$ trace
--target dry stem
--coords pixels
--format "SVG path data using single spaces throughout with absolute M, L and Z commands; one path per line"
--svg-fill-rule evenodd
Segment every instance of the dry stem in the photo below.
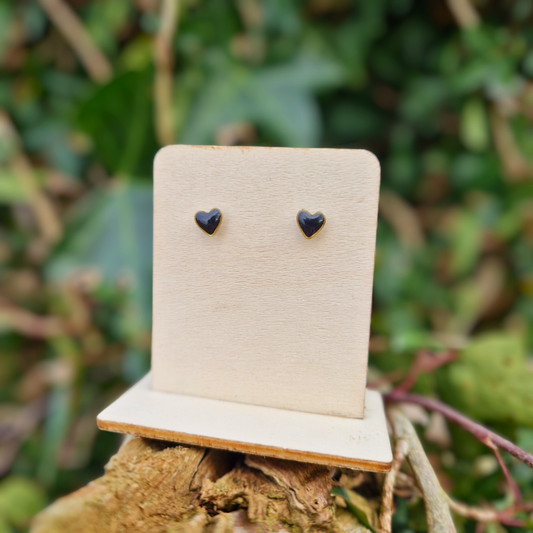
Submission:
M 158 141 L 162 146 L 175 143 L 174 119 L 172 102 L 173 84 L 173 59 L 172 42 L 176 30 L 179 5 L 178 0 L 162 0 L 161 9 L 161 24 L 155 40 L 155 62 L 156 70 L 154 86 L 155 114 L 155 124 Z
M 380 214 L 393 228 L 400 241 L 406 248 L 415 250 L 419 248 L 423 245 L 425 240 L 424 235 L 419 218 L 413 208 L 404 200 L 399 196 L 391 191 L 385 191 L 380 194 L 379 205 Z
M 419 486 L 424 496 L 424 503 L 426 510 L 426 516 L 428 528 L 428 533 L 451 533 L 456 531 L 450 512 L 447 497 L 440 485 L 436 475 L 426 455 L 418 437 L 412 425 L 399 408 L 391 407 L 387 412 L 395 437 L 406 441 L 408 448 L 407 457 Z
M 0 140 L 2 140 L 8 145 L 13 146 L 14 152 L 10 163 L 30 205 L 41 233 L 44 238 L 48 243 L 52 244 L 58 241 L 62 235 L 62 228 L 60 219 L 53 205 L 45 194 L 41 191 L 36 182 L 32 166 L 29 160 L 22 150 L 21 142 L 17 132 L 13 124 L 7 114 L 0 110 Z
M 45 339 L 58 336 L 71 334 L 72 332 L 66 321 L 60 318 L 51 316 L 39 316 L 20 308 L 10 305 L 0 303 L 0 322 L 5 328 L 6 324 L 9 328 L 26 337 L 38 339 Z
M 497 152 L 503 165 L 506 177 L 511 181 L 517 182 L 531 176 L 532 172 L 528 163 L 522 154 L 514 139 L 514 135 L 509 122 L 509 117 L 505 116 L 499 108 L 495 105 L 493 105 L 490 114 L 490 122 L 493 140 Z
M 62 0 L 39 0 L 45 12 L 72 48 L 76 54 L 91 78 L 95 81 L 101 83 L 107 82 L 112 76 L 112 67 L 108 60 L 95 44 L 83 24 L 70 6 Z
M 448 0 L 448 6 L 459 26 L 464 29 L 470 29 L 479 25 L 480 21 L 480 17 L 479 15 L 469 0 Z
M 448 502 L 451 510 L 455 513 L 468 519 L 482 523 L 497 522 L 506 525 L 518 527 L 523 527 L 523 522 L 524 521 L 507 516 L 505 511 L 501 512 L 491 508 L 485 508 L 470 506 L 454 500 L 448 496 Z
M 421 350 L 415 354 L 415 360 L 403 382 L 398 385 L 394 390 L 394 393 L 405 393 L 412 389 L 421 373 L 431 372 L 444 365 L 456 359 L 457 355 L 455 351 L 451 350 L 442 355 L 438 355 L 426 350 Z
M 533 456 L 520 448 L 510 441 L 500 436 L 481 425 L 473 421 L 447 405 L 440 401 L 415 394 L 405 394 L 392 392 L 384 396 L 385 401 L 392 403 L 399 403 L 404 402 L 417 404 L 430 410 L 439 412 L 447 418 L 475 436 L 479 440 L 488 446 L 489 442 L 501 449 L 506 451 L 529 466 L 533 468 Z
M 522 498 L 520 490 L 518 486 L 512 477 L 504 462 L 498 449 L 492 442 L 489 437 L 484 443 L 492 449 L 493 449 L 494 453 L 502 471 L 513 496 L 514 503 L 518 505 L 522 503 Z
M 396 477 L 409 449 L 408 442 L 404 439 L 399 439 L 396 443 L 394 454 L 394 458 L 390 472 L 386 474 L 383 484 L 382 491 L 382 498 L 379 519 L 378 529 L 383 533 L 391 533 L 392 529 L 393 499 L 393 494 Z

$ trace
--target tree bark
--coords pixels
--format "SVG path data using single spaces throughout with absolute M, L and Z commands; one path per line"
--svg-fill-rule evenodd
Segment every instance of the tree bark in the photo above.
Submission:
M 180 532 L 207 533 L 272 531 L 288 533 L 322 531 L 361 533 L 368 531 L 347 510 L 340 508 L 336 510 L 331 492 L 334 485 L 333 476 L 342 474 L 337 469 L 321 466 L 179 445 L 136 438 L 125 444 L 107 465 L 105 475 L 74 493 L 58 500 L 34 519 L 30 533 L 163 533 L 176 533 Z M 379 499 L 379 489 L 373 474 L 351 473 L 355 477 L 364 477 L 374 488 L 375 496 Z
M 413 426 L 397 407 L 387 410 L 395 438 L 395 466 L 387 476 L 377 474 L 203 448 L 138 438 L 129 440 L 108 463 L 103 476 L 73 494 L 59 499 L 35 518 L 30 533 L 264 533 L 268 532 L 285 533 L 391 533 L 394 507 L 395 481 L 406 458 L 411 468 L 412 496 L 423 497 L 429 533 L 452 533 L 456 532 L 449 508 L 449 503 L 425 454 Z M 381 507 L 380 517 L 376 511 Z

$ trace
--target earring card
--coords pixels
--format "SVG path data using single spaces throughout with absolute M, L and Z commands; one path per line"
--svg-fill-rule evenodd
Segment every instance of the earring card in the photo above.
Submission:
M 167 146 L 157 154 L 154 167 L 154 253 L 152 386 L 155 391 L 349 418 L 363 418 L 365 392 L 380 171 L 377 158 L 365 150 L 299 149 L 195 146 Z M 304 238 L 295 218 L 300 210 L 324 213 L 327 223 L 313 239 Z M 195 223 L 195 213 L 218 208 L 224 216 L 215 235 L 206 235 Z

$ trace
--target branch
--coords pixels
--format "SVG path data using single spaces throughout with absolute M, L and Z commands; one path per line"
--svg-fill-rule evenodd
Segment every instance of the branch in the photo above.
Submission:
M 516 458 L 533 468 L 533 456 L 520 448 L 510 441 L 500 436 L 481 425 L 473 421 L 447 405 L 440 401 L 415 394 L 405 394 L 392 392 L 384 396 L 385 401 L 391 403 L 413 403 L 422 406 L 429 410 L 439 412 L 451 421 L 455 423 L 473 435 L 484 444 L 490 447 L 492 444 L 503 450 L 508 452 Z
M 379 529 L 384 533 L 390 533 L 393 501 L 391 490 L 394 486 L 396 480 L 402 475 L 412 483 L 413 479 L 398 471 L 406 456 L 410 463 L 418 485 L 422 491 L 420 495 L 425 501 L 428 493 L 428 484 L 435 497 L 440 501 L 440 493 L 443 493 L 450 510 L 459 515 L 482 524 L 497 522 L 506 526 L 523 527 L 523 520 L 515 518 L 514 514 L 521 512 L 528 512 L 533 508 L 531 504 L 520 502 L 504 510 L 500 510 L 470 506 L 452 499 L 440 489 L 440 486 L 433 484 L 431 479 L 435 474 L 424 453 L 419 440 L 409 420 L 398 409 L 390 408 L 386 411 L 396 440 L 392 469 L 385 477 L 382 490 L 382 500 L 379 521 Z M 433 507 L 426 512 L 432 514 L 435 521 L 434 511 Z M 431 519 L 428 515 L 428 525 Z
M 469 0 L 448 0 L 448 6 L 459 26 L 463 29 L 470 29 L 480 25 L 480 16 Z
M 407 249 L 414 250 L 418 249 L 424 244 L 425 239 L 420 220 L 412 206 L 396 194 L 391 191 L 384 191 L 380 193 L 379 204 L 379 213 L 388 223 L 393 229 L 402 245 Z
M 423 493 L 428 527 L 428 533 L 454 533 L 456 530 L 451 516 L 447 497 L 440 485 L 436 475 L 426 455 L 414 428 L 402 412 L 397 408 L 392 407 L 386 411 L 396 439 L 405 440 L 408 448 L 407 457 L 416 479 L 418 485 Z
M 457 355 L 455 351 L 451 350 L 442 355 L 435 354 L 426 350 L 421 350 L 416 353 L 414 363 L 410 369 L 406 378 L 394 389 L 393 393 L 405 393 L 412 389 L 421 373 L 431 372 L 444 365 L 456 359 Z
M 490 123 L 494 144 L 503 166 L 505 175 L 509 181 L 518 182 L 531 176 L 532 172 L 527 161 L 521 152 L 516 142 L 509 120 L 495 104 L 491 109 L 490 116 Z
M 469 506 L 461 502 L 454 500 L 448 496 L 448 502 L 451 510 L 455 513 L 468 519 L 483 523 L 498 522 L 504 525 L 516 527 L 523 527 L 524 525 L 522 520 L 509 517 L 506 511 L 500 511 L 490 508 L 484 508 Z
M 382 498 L 379 516 L 379 520 L 378 529 L 383 533 L 392 533 L 393 498 L 394 486 L 398 472 L 409 450 L 408 442 L 404 439 L 398 439 L 396 443 L 394 454 L 394 458 L 391 469 L 386 475 L 383 483 L 382 492 Z
M 174 62 L 172 44 L 177 25 L 177 19 L 179 4 L 179 0 L 162 0 L 161 9 L 161 24 L 155 40 L 155 65 L 156 69 L 154 85 L 155 117 L 155 127 L 159 143 L 164 146 L 175 143 L 174 119 L 172 102 L 173 84 L 172 70 Z
M 46 339 L 61 336 L 71 335 L 73 332 L 66 321 L 60 318 L 51 316 L 39 316 L 20 308 L 10 305 L 0 303 L 0 325 L 8 328 L 28 338 L 41 339 Z
M 43 9 L 62 35 L 72 48 L 76 54 L 91 78 L 98 83 L 106 83 L 112 76 L 112 68 L 108 60 L 95 44 L 83 24 L 70 6 L 62 0 L 39 0 Z
M 492 442 L 488 441 L 488 446 L 493 450 L 497 460 L 503 472 L 505 478 L 513 496 L 514 502 L 515 504 L 520 505 L 522 502 L 522 498 L 520 490 L 517 484 L 511 475 L 504 462 L 498 449 Z
M 40 189 L 35 179 L 33 168 L 29 160 L 23 151 L 21 141 L 15 127 L 7 114 L 0 110 L 0 140 L 7 146 L 11 146 L 13 151 L 10 163 L 21 186 L 25 194 L 36 221 L 38 227 L 42 235 L 47 242 L 52 244 L 61 239 L 63 232 L 60 219 L 54 206 L 50 200 Z

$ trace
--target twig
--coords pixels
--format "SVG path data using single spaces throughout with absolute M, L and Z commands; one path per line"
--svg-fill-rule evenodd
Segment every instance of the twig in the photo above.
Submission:
M 456 359 L 457 355 L 452 349 L 443 355 L 438 355 L 426 350 L 421 350 L 415 354 L 415 362 L 411 367 L 406 378 L 394 389 L 393 393 L 405 393 L 411 390 L 419 376 L 421 374 L 425 372 L 431 372 L 440 367 Z
M 55 208 L 46 195 L 41 191 L 36 182 L 32 166 L 29 160 L 22 150 L 22 144 L 15 128 L 8 115 L 0 110 L 0 138 L 7 146 L 12 146 L 13 154 L 10 163 L 15 172 L 17 178 L 20 182 L 34 215 L 38 226 L 42 235 L 47 242 L 52 244 L 58 241 L 62 235 L 62 228 L 60 220 Z
M 24 336 L 37 339 L 45 339 L 65 335 L 71 335 L 73 332 L 66 321 L 57 317 L 39 316 L 22 309 L 10 305 L 0 304 L 0 324 L 5 327 L 6 326 Z
M 236 6 L 243 24 L 249 29 L 256 29 L 260 27 L 263 21 L 263 9 L 260 1 L 256 0 L 237 0 Z
M 19 409 L 14 417 L 9 417 L 0 423 L 0 443 L 4 443 L 16 439 L 24 437 L 31 432 L 43 417 L 46 411 L 46 405 L 42 397 Z
M 516 458 L 533 468 L 533 456 L 523 450 L 513 443 L 468 418 L 444 403 L 434 399 L 415 394 L 391 393 L 384 395 L 385 401 L 391 403 L 399 403 L 404 402 L 417 404 L 430 410 L 439 412 L 447 418 L 475 436 L 479 440 L 488 446 L 489 442 L 501 449 L 508 452 Z
M 485 533 L 486 527 L 486 523 L 481 522 L 477 522 L 475 528 L 474 533 Z
M 397 474 L 409 450 L 408 443 L 405 439 L 399 439 L 396 443 L 394 454 L 394 458 L 390 472 L 386 474 L 383 484 L 382 491 L 381 507 L 380 509 L 378 529 L 383 533 L 391 533 L 392 529 L 393 499 L 393 492 Z
M 402 412 L 397 408 L 393 407 L 386 410 L 396 439 L 406 440 L 408 447 L 407 458 L 410 464 L 418 484 L 424 496 L 428 529 L 428 533 L 451 533 L 456 531 L 450 512 L 447 498 L 427 457 L 416 433 L 412 425 Z
M 16 416 L 5 419 L 0 423 L 0 477 L 7 474 L 21 446 L 27 438 L 43 418 L 46 412 L 46 404 L 43 400 L 43 398 L 39 398 L 28 405 L 17 410 Z
M 405 435 L 414 430 L 411 424 L 403 414 L 396 409 L 389 408 L 387 412 L 397 440 L 392 468 L 385 478 L 382 490 L 382 500 L 379 521 L 379 529 L 384 533 L 390 533 L 391 529 L 392 503 L 392 496 L 391 489 L 401 474 L 399 470 L 406 455 L 409 460 L 418 483 L 422 491 L 422 497 L 425 498 L 427 493 L 419 480 L 420 473 L 427 477 L 428 473 L 420 457 L 413 457 L 411 449 L 412 442 Z M 520 501 L 508 509 L 501 511 L 491 508 L 485 508 L 470 506 L 452 499 L 442 491 L 450 508 L 454 513 L 482 524 L 493 522 L 497 522 L 506 526 L 523 527 L 523 521 L 512 516 L 513 513 L 528 511 L 530 507 Z M 486 444 L 497 452 L 497 458 L 499 453 L 496 447 L 490 442 Z M 515 499 L 520 499 L 520 496 L 515 496 Z M 505 465 L 501 468 L 506 471 Z M 420 465 L 417 461 L 421 461 Z
M 491 107 L 490 116 L 490 123 L 494 144 L 504 168 L 505 175 L 509 181 L 518 182 L 532 175 L 532 171 L 527 161 L 521 152 L 516 142 L 509 122 L 509 118 L 504 115 L 497 105 Z
M 448 6 L 459 26 L 464 29 L 470 29 L 479 25 L 480 21 L 480 16 L 469 0 L 448 0 Z
M 512 477 L 505 464 L 498 449 L 492 442 L 489 438 L 484 443 L 492 449 L 494 453 L 502 471 L 513 496 L 514 502 L 516 505 L 520 505 L 522 502 L 522 498 L 520 490 L 518 486 Z
M 160 17 L 161 21 L 160 27 L 155 40 L 155 65 L 156 69 L 154 85 L 155 117 L 155 124 L 157 139 L 162 146 L 175 143 L 174 119 L 172 102 L 173 84 L 173 58 L 172 43 L 176 29 L 179 4 L 179 0 L 162 0 Z
M 422 498 L 422 493 L 418 487 L 414 478 L 404 472 L 399 471 L 396 476 L 396 483 L 394 489 L 394 494 L 403 498 Z
M 108 60 L 95 44 L 83 24 L 70 6 L 63 0 L 39 0 L 45 12 L 72 48 L 78 57 L 91 78 L 95 81 L 101 83 L 107 82 L 112 76 L 112 67 Z
M 384 191 L 380 194 L 379 205 L 379 210 L 380 214 L 391 226 L 402 244 L 408 249 L 415 250 L 419 248 L 423 245 L 425 240 L 423 231 L 418 217 L 413 208 L 398 195 L 390 191 Z
M 523 522 L 524 521 L 507 516 L 506 511 L 500 511 L 490 508 L 484 508 L 469 506 L 461 502 L 458 502 L 447 496 L 450 509 L 455 513 L 468 519 L 483 523 L 494 522 L 498 522 L 504 525 L 519 527 L 523 527 Z

